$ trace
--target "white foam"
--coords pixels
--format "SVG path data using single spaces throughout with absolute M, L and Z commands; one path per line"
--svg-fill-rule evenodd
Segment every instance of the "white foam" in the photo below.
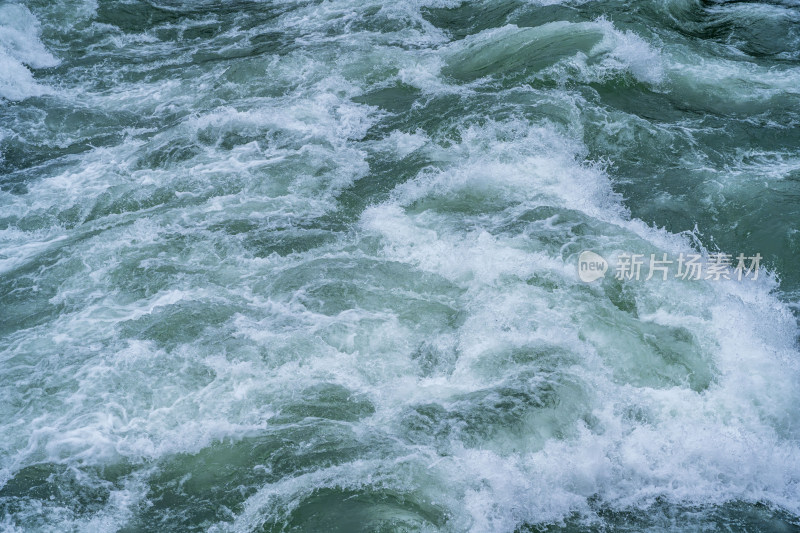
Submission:
M 49 89 L 35 81 L 33 75 L 27 67 L 38 69 L 57 66 L 60 62 L 45 47 L 39 39 L 39 22 L 26 7 L 14 3 L 0 5 L 0 98 L 18 100 L 47 93 Z
M 397 157 L 403 158 L 418 150 L 427 144 L 430 140 L 426 134 L 420 130 L 413 133 L 408 133 L 395 130 L 386 138 L 380 144 L 380 146 L 385 146 L 392 150 Z
M 585 301 L 579 294 L 561 291 L 557 305 L 547 294 L 532 290 L 524 282 L 537 272 L 547 272 L 564 281 L 574 279 L 574 265 L 539 252 L 524 240 L 490 234 L 478 228 L 506 216 L 485 211 L 477 228 L 465 231 L 465 220 L 437 210 L 431 199 L 445 202 L 461 195 L 480 202 L 497 195 L 505 209 L 519 201 L 525 206 L 550 205 L 568 207 L 612 223 L 619 234 L 606 236 L 620 247 L 637 247 L 646 242 L 666 250 L 691 251 L 688 240 L 625 218 L 624 210 L 608 207 L 616 201 L 602 172 L 557 154 L 570 152 L 570 142 L 551 135 L 537 145 L 538 131 L 532 126 L 532 138 L 510 138 L 502 133 L 509 125 L 493 123 L 462 137 L 460 162 L 442 171 L 430 171 L 397 188 L 391 201 L 368 209 L 361 218 L 364 229 L 382 236 L 387 257 L 445 277 L 466 288 L 470 315 L 458 342 L 461 356 L 451 379 L 464 387 L 486 385 L 482 362 L 504 342 L 524 347 L 539 337 L 585 355 L 576 371 L 593 403 L 591 409 L 603 430 L 580 429 L 575 438 L 549 439 L 541 450 L 506 457 L 500 450 L 466 450 L 438 463 L 436 469 L 467 491 L 461 503 L 474 531 L 511 531 L 523 523 L 558 521 L 576 512 L 592 516 L 587 500 L 598 492 L 612 508 L 646 507 L 662 497 L 674 503 L 719 504 L 731 501 L 768 501 L 791 512 L 799 512 L 800 449 L 796 440 L 800 424 L 794 407 L 800 399 L 799 370 L 794 343 L 795 322 L 787 307 L 769 294 L 776 282 L 763 270 L 758 284 L 714 283 L 643 285 L 635 300 L 642 320 L 690 330 L 716 373 L 708 389 L 699 392 L 680 386 L 661 388 L 620 381 L 624 358 L 610 357 L 589 331 L 594 316 L 602 316 L 598 301 Z M 627 408 L 645 409 L 647 422 L 637 422 L 624 417 Z M 423 200 L 434 209 L 419 212 L 413 207 Z M 553 165 L 545 171 L 535 170 L 545 163 Z M 538 160 L 540 149 L 549 156 Z
M 596 21 L 604 30 L 604 38 L 592 51 L 593 55 L 607 55 L 601 64 L 601 69 L 628 71 L 639 81 L 654 85 L 658 85 L 663 81 L 664 75 L 663 59 L 658 51 L 646 41 L 631 31 L 618 31 L 609 20 L 601 18 Z

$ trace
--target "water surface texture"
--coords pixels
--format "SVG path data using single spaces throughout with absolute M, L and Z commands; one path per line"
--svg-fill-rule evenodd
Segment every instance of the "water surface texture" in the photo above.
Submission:
M 800 360 L 797 343 L 800 272 L 800 3 L 699 0 L 390 0 L 205 1 L 201 0 L 0 0 L 0 529 L 5 531 L 312 532 L 633 532 L 700 531 L 787 532 L 800 530 Z M 613 254 L 762 254 L 758 280 L 715 280 L 579 281 L 575 267 L 582 250 Z

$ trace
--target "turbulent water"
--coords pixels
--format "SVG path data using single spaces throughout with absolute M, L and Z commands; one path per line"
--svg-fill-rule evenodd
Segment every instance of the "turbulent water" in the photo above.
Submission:
M 184 0 L 0 0 L 0 528 L 9 531 L 256 531 L 269 532 L 800 531 L 800 359 L 797 345 L 800 285 L 800 3 L 691 0 L 399 0 L 195 1 Z M 626 279 L 579 280 L 578 255 L 586 249 L 608 258 L 618 254 L 762 254 L 756 280 Z

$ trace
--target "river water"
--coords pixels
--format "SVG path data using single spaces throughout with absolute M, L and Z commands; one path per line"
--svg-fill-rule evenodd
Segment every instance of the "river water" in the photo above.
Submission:
M 797 342 L 800 283 L 800 5 L 796 1 L 606 0 L 392 0 L 206 1 L 202 0 L 0 1 L 0 528 L 8 531 L 467 532 L 797 531 L 800 527 L 800 361 Z M 744 279 L 616 276 L 623 255 L 711 258 L 721 253 L 762 259 Z M 578 257 L 586 249 L 608 260 L 608 272 L 592 284 L 578 279 Z

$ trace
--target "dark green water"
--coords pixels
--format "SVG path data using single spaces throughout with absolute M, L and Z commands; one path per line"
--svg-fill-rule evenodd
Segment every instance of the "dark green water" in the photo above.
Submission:
M 800 368 L 797 315 L 800 290 L 800 6 L 795 0 L 756 3 L 688 0 L 580 1 L 329 0 L 325 1 L 73 0 L 0 2 L 0 529 L 5 531 L 520 532 L 800 531 Z M 575 268 L 584 249 L 603 255 L 762 254 L 757 280 L 617 280 L 612 271 L 594 283 L 582 283 Z

